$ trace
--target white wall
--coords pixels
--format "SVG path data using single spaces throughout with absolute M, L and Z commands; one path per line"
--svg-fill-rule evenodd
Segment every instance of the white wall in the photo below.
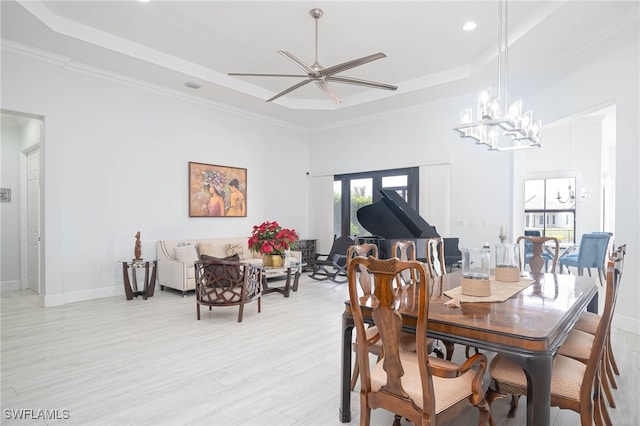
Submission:
M 132 84 L 79 71 L 56 61 L 48 61 L 2 48 L 2 108 L 44 116 L 44 141 L 42 149 L 44 208 L 44 304 L 49 305 L 122 293 L 122 278 L 118 260 L 132 258 L 136 232 L 141 231 L 143 258 L 154 258 L 156 240 L 207 237 L 248 237 L 252 226 L 266 220 L 275 220 L 310 237 L 308 217 L 307 136 L 297 130 L 226 112 L 221 108 Z M 190 161 L 247 168 L 247 218 L 188 218 L 188 165 Z
M 19 175 L 20 145 L 20 127 L 2 127 L 0 139 L 0 187 L 11 189 L 11 202 L 0 202 L 0 227 L 2 231 L 2 237 L 0 243 L 0 289 L 4 290 L 20 288 L 20 186 Z

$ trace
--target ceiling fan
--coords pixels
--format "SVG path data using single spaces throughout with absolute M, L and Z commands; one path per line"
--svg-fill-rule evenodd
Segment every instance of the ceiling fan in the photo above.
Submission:
M 318 8 L 310 9 L 311 16 L 315 19 L 315 62 L 310 66 L 305 63 L 287 51 L 278 51 L 278 53 L 291 61 L 305 71 L 307 75 L 283 74 L 243 73 L 229 73 L 230 76 L 253 76 L 276 77 L 302 77 L 306 79 L 296 84 L 266 100 L 266 102 L 270 102 L 299 88 L 313 81 L 335 104 L 340 104 L 341 100 L 330 86 L 329 82 L 348 84 L 395 91 L 398 86 L 335 75 L 346 70 L 386 57 L 384 53 L 378 53 L 349 61 L 327 68 L 323 68 L 318 61 L 318 20 L 323 15 L 323 11 Z

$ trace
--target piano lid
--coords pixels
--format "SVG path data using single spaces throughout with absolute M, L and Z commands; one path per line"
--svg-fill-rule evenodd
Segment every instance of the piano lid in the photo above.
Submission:
M 379 201 L 361 208 L 356 212 L 358 220 L 363 227 L 373 235 L 388 238 L 431 238 L 440 236 L 434 227 L 430 225 L 394 190 L 382 189 L 378 191 L 383 198 Z

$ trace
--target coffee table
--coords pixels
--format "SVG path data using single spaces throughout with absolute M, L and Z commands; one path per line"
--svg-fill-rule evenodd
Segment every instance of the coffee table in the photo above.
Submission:
M 263 294 L 267 294 L 277 292 L 288 298 L 292 289 L 295 293 L 298 289 L 298 283 L 302 268 L 308 265 L 306 262 L 293 262 L 281 267 L 262 267 L 262 274 Z M 285 286 L 273 287 L 269 287 L 267 279 L 269 278 L 286 275 Z

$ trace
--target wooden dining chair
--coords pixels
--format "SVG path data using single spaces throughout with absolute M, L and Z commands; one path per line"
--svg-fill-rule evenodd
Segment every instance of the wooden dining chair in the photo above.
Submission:
M 349 246 L 347 253 L 347 269 L 352 259 L 358 257 L 371 257 L 378 258 L 378 249 L 377 245 L 369 243 L 364 244 Z M 369 352 L 374 355 L 380 357 L 382 353 L 382 346 L 379 335 L 377 326 L 371 326 L 366 328 L 366 340 L 369 347 Z M 367 270 L 360 268 L 356 268 L 354 272 L 357 274 L 357 280 L 361 290 L 364 295 L 371 295 L 371 275 Z M 401 350 L 412 352 L 416 352 L 415 343 L 415 336 L 411 333 L 403 332 L 401 338 Z M 354 390 L 359 376 L 360 367 L 356 356 L 351 382 L 351 390 Z M 399 275 L 395 284 L 397 289 L 414 281 L 405 282 L 405 278 L 412 279 L 418 279 L 408 274 L 407 277 Z M 431 338 L 427 338 L 428 352 L 431 353 L 436 347 L 436 341 Z M 402 244 L 404 253 L 411 250 L 408 244 Z M 357 350 L 357 343 L 353 343 L 353 349 L 355 353 Z M 413 245 L 413 255 L 415 260 L 415 243 L 411 242 Z M 394 242 L 393 253 L 396 253 L 396 247 Z
M 447 274 L 445 261 L 444 250 L 445 247 L 443 238 L 438 237 L 434 237 L 426 240 L 427 263 L 430 275 L 433 277 L 439 277 Z M 455 345 L 452 341 L 443 340 L 442 342 L 446 349 L 446 359 L 451 360 L 455 349 Z M 469 357 L 471 347 L 466 345 L 465 350 L 465 354 L 468 359 Z M 479 348 L 473 348 L 475 353 L 479 353 Z
M 528 264 L 531 273 L 538 274 L 543 272 L 543 267 L 545 272 L 555 273 L 558 262 L 559 254 L 559 240 L 555 237 L 521 236 L 517 239 L 517 244 L 521 245 L 520 268 L 523 272 Z M 546 244 L 550 241 L 553 242 L 553 246 L 550 247 Z M 549 262 L 551 262 L 551 267 L 549 270 Z
M 426 240 L 427 263 L 431 276 L 436 277 L 442 276 L 446 274 L 446 269 L 444 253 L 444 243 L 442 238 L 438 237 L 434 237 Z
M 391 256 L 402 260 L 417 260 L 416 241 L 408 240 L 399 240 L 392 243 Z M 417 278 L 415 275 L 415 270 L 410 271 L 405 271 L 397 277 L 401 282 L 398 283 L 398 287 L 402 286 L 404 283 L 409 284 L 417 282 Z
M 471 403 L 479 409 L 479 424 L 490 424 L 490 408 L 482 393 L 482 382 L 487 360 L 483 354 L 477 354 L 460 365 L 428 355 L 426 341 L 429 304 L 428 274 L 423 263 L 416 261 L 402 261 L 396 258 L 384 259 L 356 257 L 350 262 L 348 277 L 349 296 L 357 338 L 357 357 L 361 367 L 360 406 L 360 425 L 365 426 L 370 424 L 371 409 L 384 409 L 396 414 L 395 424 L 399 424 L 400 418 L 405 417 L 415 425 L 435 424 L 447 415 L 457 415 L 459 409 Z M 406 291 L 416 291 L 418 296 L 418 312 L 415 339 L 416 352 L 403 351 L 400 347 L 402 324 L 402 316 L 400 312 Z M 369 358 L 369 349 L 366 339 L 366 325 L 364 319 L 364 309 L 362 305 L 367 306 L 367 316 L 378 328 L 383 350 L 380 359 L 371 365 Z M 413 290 L 404 288 L 399 291 L 395 287 L 396 275 L 406 270 L 415 270 L 418 280 Z M 364 269 L 373 275 L 372 294 L 368 296 L 363 295 L 358 284 L 356 271 Z
M 588 361 L 589 354 L 594 342 L 598 324 L 601 320 L 602 316 L 591 312 L 583 312 L 564 342 L 560 347 L 558 351 L 559 354 L 573 358 L 585 363 Z M 602 370 L 602 382 L 604 392 L 610 407 L 614 408 L 616 407 L 611 388 L 617 389 L 617 384 L 614 375 L 619 375 L 619 371 L 614 357 L 610 339 L 610 329 L 609 329 L 603 355 Z M 626 245 L 622 245 L 614 252 L 613 256 L 622 260 L 620 268 L 618 280 L 620 281 L 626 252 Z M 615 309 L 619 284 L 614 291 L 613 304 L 613 310 L 615 313 Z
M 580 414 L 581 426 L 611 424 L 601 393 L 602 371 L 601 367 L 605 346 L 608 338 L 613 312 L 615 295 L 619 285 L 623 264 L 623 259 L 614 254 L 608 262 L 605 306 L 597 327 L 587 362 L 585 363 L 563 355 L 557 355 L 554 361 L 551 380 L 551 406 L 556 406 L 562 409 L 568 409 Z M 505 394 L 512 394 L 511 409 L 507 417 L 514 417 L 519 395 L 527 395 L 527 379 L 522 368 L 498 353 L 492 360 L 489 368 L 491 383 L 486 395 L 486 399 L 490 404 L 496 399 Z
M 392 246 L 392 256 L 401 260 L 417 260 L 417 251 L 415 241 L 409 240 L 401 240 L 399 241 L 395 241 Z M 397 287 L 414 284 L 419 281 L 416 275 L 416 270 L 404 270 L 398 277 Z M 432 338 L 427 337 L 427 353 L 435 353 L 437 357 L 444 359 L 445 357 L 444 353 L 439 345 L 437 340 Z M 413 346 L 410 351 L 415 352 L 415 346 Z M 410 335 L 412 333 L 406 333 Z

